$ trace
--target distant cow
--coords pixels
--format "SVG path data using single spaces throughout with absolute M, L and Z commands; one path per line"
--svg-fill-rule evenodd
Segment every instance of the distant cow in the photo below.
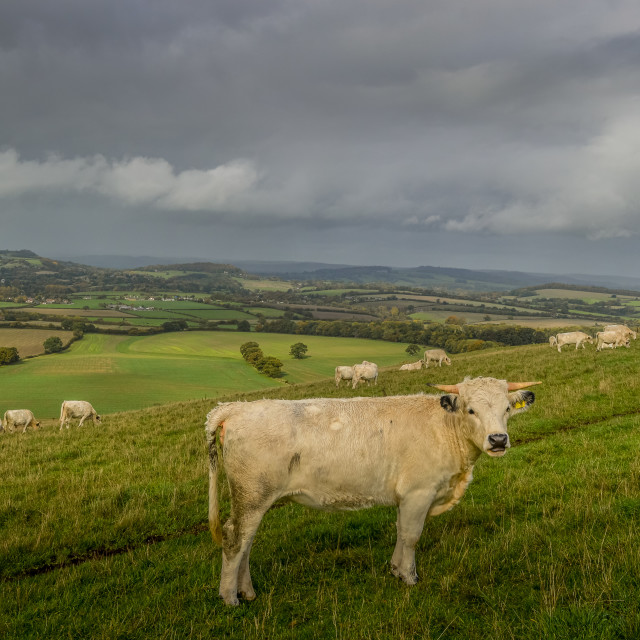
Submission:
M 472 478 L 473 466 L 484 451 L 491 457 L 503 456 L 510 445 L 507 430 L 508 418 L 530 408 L 536 396 L 525 388 L 537 382 L 509 383 L 505 380 L 479 377 L 453 385 L 434 385 L 446 395 L 417 395 L 368 398 L 327 398 L 221 403 L 208 414 L 205 428 L 209 455 L 209 523 L 214 541 L 223 547 L 219 594 L 227 605 L 239 605 L 238 595 L 250 601 L 256 597 L 250 574 L 249 556 L 256 532 L 266 511 L 280 499 L 327 511 L 354 510 L 380 505 L 397 506 L 397 540 L 391 560 L 391 572 L 410 586 L 417 582 L 415 550 L 427 516 L 436 516 L 454 507 L 460 500 Z M 221 528 L 218 491 L 218 451 L 216 433 L 220 433 L 223 462 L 231 498 L 230 516 Z
M 63 401 L 61 408 L 60 421 L 60 430 L 62 430 L 64 426 L 68 429 L 70 419 L 79 419 L 78 426 L 82 426 L 85 420 L 89 418 L 96 424 L 102 420 L 90 403 L 86 401 Z
M 621 346 L 630 347 L 629 341 L 629 337 L 625 337 L 617 331 L 605 331 L 596 333 L 596 350 L 599 351 L 605 348 L 609 348 L 613 349 Z
M 362 380 L 366 380 L 368 385 L 372 379 L 377 386 L 378 368 L 377 364 L 366 361 L 362 361 L 364 363 L 353 366 L 353 376 L 352 389 L 355 389 L 358 383 Z
M 0 431 L 5 430 L 8 432 L 13 432 L 16 427 L 23 427 L 22 433 L 25 433 L 28 427 L 32 427 L 35 431 L 41 423 L 35 419 L 34 415 L 30 410 L 24 409 L 20 409 L 18 410 L 8 410 L 5 412 Z
M 399 371 L 410 370 L 420 370 L 424 364 L 422 360 L 412 363 L 404 364 L 400 367 Z
M 444 350 L 440 349 L 433 349 L 425 351 L 424 356 L 425 368 L 428 368 L 430 361 L 436 362 L 441 367 L 443 362 L 448 365 L 451 365 L 451 361 Z
M 561 352 L 562 345 L 571 344 L 575 344 L 576 351 L 581 346 L 585 349 L 585 343 L 593 343 L 593 338 L 584 332 L 576 331 L 572 332 L 560 333 L 556 336 L 558 352 Z
M 353 366 L 337 366 L 335 369 L 335 383 L 337 388 L 340 384 L 341 380 L 352 380 L 353 376 Z
M 605 332 L 614 331 L 620 334 L 622 337 L 627 338 L 631 337 L 635 340 L 638 334 L 625 325 L 615 324 L 617 325 L 608 325 L 604 327 L 603 331 Z

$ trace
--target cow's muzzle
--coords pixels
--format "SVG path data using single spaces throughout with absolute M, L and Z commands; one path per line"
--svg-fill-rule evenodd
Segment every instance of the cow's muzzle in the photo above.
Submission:
M 509 439 L 508 434 L 504 433 L 495 433 L 489 435 L 487 439 L 489 446 L 487 452 L 491 455 L 497 456 L 504 455 L 506 448 L 510 447 Z

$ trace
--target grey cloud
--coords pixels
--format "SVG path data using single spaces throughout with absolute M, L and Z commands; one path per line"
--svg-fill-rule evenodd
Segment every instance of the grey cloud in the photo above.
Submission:
M 0 33 L 0 161 L 0 204 L 23 213 L 48 196 L 52 215 L 75 216 L 88 226 L 88 211 L 106 209 L 135 229 L 153 220 L 160 227 L 155 241 L 161 245 L 161 229 L 218 228 L 295 225 L 298 231 L 368 226 L 381 236 L 400 227 L 425 238 L 438 231 L 443 237 L 545 233 L 591 239 L 595 246 L 610 247 L 604 240 L 633 236 L 640 227 L 637 146 L 640 141 L 638 8 L 635 2 L 500 0 L 425 2 L 421 0 L 283 0 L 91 1 L 4 2 Z

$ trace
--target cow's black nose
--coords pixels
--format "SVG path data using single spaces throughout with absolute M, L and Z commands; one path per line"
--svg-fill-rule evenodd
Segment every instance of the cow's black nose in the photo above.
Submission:
M 508 435 L 503 433 L 495 433 L 497 434 L 492 434 L 488 436 L 488 441 L 491 448 L 499 448 L 503 449 L 506 448 L 508 441 Z

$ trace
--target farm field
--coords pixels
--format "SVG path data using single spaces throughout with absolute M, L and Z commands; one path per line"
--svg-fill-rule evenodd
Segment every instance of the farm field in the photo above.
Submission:
M 513 380 L 542 380 L 532 410 L 509 421 L 512 447 L 502 459 L 480 458 L 466 494 L 452 511 L 427 520 L 416 554 L 420 582 L 410 589 L 388 571 L 395 538 L 395 509 L 383 507 L 350 513 L 324 513 L 289 505 L 268 512 L 258 532 L 251 559 L 257 599 L 231 610 L 217 597 L 221 551 L 213 545 L 207 527 L 207 473 L 203 423 L 212 400 L 201 400 L 106 416 L 100 428 L 71 429 L 61 434 L 51 428 L 0 437 L 0 512 L 4 528 L 0 543 L 0 627 L 5 638 L 91 638 L 97 640 L 175 638 L 283 639 L 287 638 L 503 640 L 630 639 L 640 637 L 637 591 L 640 580 L 640 531 L 637 525 L 640 473 L 640 380 L 637 375 L 640 345 L 636 340 L 630 348 L 598 353 L 592 348 L 559 354 L 544 344 L 457 355 L 451 367 L 415 372 L 385 371 L 377 387 L 359 389 L 360 396 L 421 392 L 428 382 L 456 383 L 468 376 L 486 375 Z M 246 397 L 309 397 L 353 393 L 326 380 L 309 385 L 281 386 Z M 222 492 L 222 512 L 228 515 L 228 496 Z
M 52 419 L 59 415 L 61 401 L 65 399 L 84 399 L 92 402 L 101 414 L 135 409 L 171 402 L 213 397 L 281 386 L 287 383 L 299 383 L 332 378 L 336 364 L 352 364 L 366 359 L 377 362 L 381 366 L 394 365 L 406 361 L 405 344 L 359 339 L 228 332 L 177 332 L 137 337 L 96 334 L 87 334 L 63 353 L 48 355 L 15 365 L 0 368 L 0 387 L 2 391 L 1 413 L 8 408 L 28 407 L 40 418 Z M 258 341 L 264 353 L 279 358 L 284 364 L 282 378 L 275 380 L 260 374 L 243 360 L 239 351 L 240 345 L 249 340 Z M 305 359 L 295 360 L 288 354 L 291 344 L 302 340 L 310 348 Z
M 235 277 L 233 279 L 237 281 L 243 288 L 254 291 L 280 291 L 285 292 L 292 288 L 292 282 L 268 279 L 255 279 Z
M 25 358 L 45 353 L 44 352 L 43 342 L 50 337 L 58 336 L 62 340 L 63 344 L 67 344 L 73 336 L 73 332 L 59 329 L 22 329 L 6 328 L 2 327 L 0 330 L 0 346 L 5 347 L 13 347 L 17 348 L 20 358 Z
M 538 289 L 536 292 L 536 297 L 555 298 L 578 299 L 587 302 L 594 302 L 611 299 L 611 294 L 598 292 L 573 290 L 571 289 Z M 625 303 L 634 300 L 634 297 L 621 295 L 616 298 Z
M 469 313 L 462 311 L 452 313 L 451 311 L 441 311 L 419 312 L 410 315 L 410 318 L 424 322 L 444 322 L 449 316 L 454 315 L 465 320 L 469 324 L 477 323 L 484 324 L 503 324 L 511 326 L 518 326 L 536 328 L 547 328 L 575 326 L 593 327 L 599 324 L 591 319 L 574 318 L 570 319 L 548 318 L 541 318 L 538 316 L 519 316 L 509 319 L 508 316 L 492 314 L 489 308 L 485 313 Z M 485 320 L 486 315 L 490 316 L 491 320 Z

